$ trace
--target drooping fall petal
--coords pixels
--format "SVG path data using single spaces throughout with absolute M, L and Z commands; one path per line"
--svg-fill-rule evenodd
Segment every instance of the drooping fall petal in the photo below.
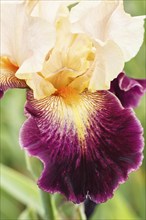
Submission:
M 85 92 L 79 95 L 76 91 L 68 87 L 57 92 L 56 94 L 38 101 L 34 99 L 31 91 L 28 92 L 25 110 L 28 119 L 24 124 L 21 130 L 20 138 L 22 147 L 29 152 L 30 155 L 37 157 L 43 162 L 44 166 L 43 172 L 38 182 L 40 188 L 48 192 L 60 192 L 65 195 L 68 199 L 76 203 L 83 202 L 87 196 L 97 203 L 104 202 L 113 196 L 113 191 L 117 188 L 119 184 L 125 182 L 130 172 L 136 169 L 141 165 L 143 145 L 142 128 L 139 122 L 134 115 L 132 110 L 123 108 L 117 98 L 112 93 L 105 91 L 93 93 Z
M 119 99 L 123 107 L 127 108 L 132 107 L 132 108 L 137 107 L 140 101 L 140 100 L 146 91 L 146 79 L 134 79 L 127 76 L 123 73 L 120 73 L 116 79 L 115 79 L 111 82 L 111 86 L 110 91 L 116 95 Z

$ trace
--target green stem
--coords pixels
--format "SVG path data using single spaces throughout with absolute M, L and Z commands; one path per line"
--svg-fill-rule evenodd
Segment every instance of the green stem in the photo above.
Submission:
M 83 205 L 81 204 L 82 205 L 78 205 L 77 210 L 79 216 L 79 220 L 86 220 L 86 215 L 85 214 Z
M 54 199 L 53 200 L 53 196 L 48 193 L 44 192 L 45 191 L 40 191 L 42 200 L 42 204 L 44 208 L 44 220 L 57 220 L 57 212 Z
M 32 220 L 38 220 L 38 217 L 35 211 L 36 210 L 34 210 L 30 208 L 29 211 L 30 216 Z
M 43 209 L 44 209 L 44 220 L 57 220 L 57 212 L 55 202 L 53 196 L 50 195 L 50 194 L 40 190 L 41 197 Z M 26 154 L 25 158 L 26 160 L 27 169 L 28 169 L 35 180 L 37 179 L 37 178 L 33 165 L 31 161 L 31 158 Z M 38 167 L 39 169 L 38 165 L 39 164 L 34 164 Z

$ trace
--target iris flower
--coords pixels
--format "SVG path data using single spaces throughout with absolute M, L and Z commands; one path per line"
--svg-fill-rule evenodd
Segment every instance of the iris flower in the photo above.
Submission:
M 1 97 L 8 88 L 27 88 L 27 101 L 25 107 L 25 114 L 27 118 L 20 131 L 20 144 L 30 155 L 36 157 L 42 161 L 44 168 L 37 185 L 45 191 L 52 193 L 59 192 L 65 195 L 67 199 L 77 203 L 83 202 L 88 197 L 96 203 L 101 203 L 112 197 L 119 184 L 126 182 L 129 173 L 139 168 L 143 158 L 143 129 L 132 108 L 137 106 L 146 89 L 146 79 L 131 79 L 123 72 L 124 64 L 136 55 L 142 45 L 144 29 L 144 16 L 132 17 L 124 11 L 123 2 L 118 0 L 108 1 L 82 1 L 69 10 L 70 1 L 29 1 L 2 1 L 2 17 L 1 21 L 2 35 L 0 92 Z

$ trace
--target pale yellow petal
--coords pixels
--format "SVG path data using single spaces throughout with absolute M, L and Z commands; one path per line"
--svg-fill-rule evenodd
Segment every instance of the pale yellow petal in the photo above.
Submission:
M 36 5 L 39 1 L 40 0 L 24 0 L 27 13 L 30 14 Z
M 51 94 L 55 93 L 56 89 L 54 87 L 49 81 L 45 80 L 42 76 L 37 73 L 35 74 L 31 74 L 30 78 L 27 80 L 26 81 L 27 85 L 33 90 L 34 98 L 38 100 L 46 97 L 51 95 Z
M 57 25 L 57 38 L 56 42 L 55 47 L 50 54 L 44 64 L 43 67 L 42 73 L 44 77 L 50 79 L 50 77 L 57 77 L 58 80 L 58 74 L 60 71 L 62 76 L 62 71 L 66 71 L 74 73 L 74 77 L 76 77 L 80 75 L 86 71 L 89 68 L 91 60 L 91 56 L 93 44 L 91 40 L 85 35 L 81 34 L 80 35 L 72 34 L 70 31 L 70 25 L 68 19 L 60 19 L 60 20 Z M 63 82 L 64 78 L 65 77 L 63 77 L 59 79 Z M 70 78 L 69 74 L 66 75 Z M 61 81 L 60 84 L 64 84 Z
M 69 87 L 70 87 L 76 90 L 80 93 L 81 93 L 86 89 L 87 89 L 89 84 L 90 78 L 85 74 L 83 75 L 82 75 L 74 79 L 69 85 Z
M 48 57 L 48 58 L 44 64 L 42 71 L 41 71 L 44 77 L 46 77 L 46 78 L 57 73 L 62 70 L 65 66 L 66 58 L 67 60 L 67 55 L 70 45 L 72 42 L 74 38 L 74 36 L 70 31 L 70 27 L 69 20 L 67 19 L 61 18 L 57 24 L 57 33 L 55 45 L 54 49 L 52 51 Z
M 56 87 L 54 88 L 60 89 L 60 88 L 68 86 L 78 75 L 78 73 L 76 72 L 74 72 L 70 70 L 64 70 L 56 74 L 49 77 L 48 76 L 48 80 Z
M 63 64 L 61 56 L 61 51 L 59 51 L 55 49 L 54 49 L 51 55 L 50 55 L 48 60 L 44 62 L 43 68 L 42 71 L 41 71 L 44 77 L 47 78 L 52 75 L 53 75 L 57 73 L 63 69 Z
M 92 41 L 85 35 L 79 34 L 74 40 L 72 44 L 69 49 L 68 54 L 67 66 L 71 69 L 75 70 L 81 73 L 83 73 L 89 68 L 90 64 L 89 59 L 88 61 L 88 56 L 91 54 L 93 45 Z

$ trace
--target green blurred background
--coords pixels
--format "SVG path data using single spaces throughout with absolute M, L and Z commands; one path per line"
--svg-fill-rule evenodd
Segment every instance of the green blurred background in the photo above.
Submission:
M 42 218 L 35 214 L 35 210 L 40 203 L 36 185 L 31 180 L 30 184 L 28 180 L 32 178 L 29 172 L 26 168 L 25 155 L 24 151 L 20 149 L 18 137 L 19 135 L 19 130 L 22 124 L 25 120 L 23 113 L 23 109 L 25 101 L 25 91 L 14 89 L 7 92 L 1 103 L 1 153 L 1 163 L 17 171 L 13 176 L 13 171 L 5 168 L 2 169 L 2 174 L 5 173 L 1 185 L 2 185 L 1 189 L 0 218 L 1 220 L 14 219 L 34 220 Z M 113 199 L 104 204 L 97 206 L 94 213 L 91 218 L 93 220 L 99 219 L 108 220 L 138 220 L 138 219 L 142 220 L 146 219 L 145 210 L 145 174 L 146 168 L 144 159 L 142 166 L 138 171 L 131 174 L 129 180 L 117 190 Z M 126 72 L 129 76 L 137 78 L 146 78 L 145 58 L 146 45 L 144 43 L 136 57 L 126 64 L 125 69 Z M 59 215 L 58 219 L 72 219 L 76 220 L 80 218 L 77 213 L 78 213 L 77 206 L 69 202 L 70 203 L 63 202 L 62 206 L 60 203 L 61 197 L 57 195 L 54 196 L 55 201 L 58 206 Z M 141 15 L 146 13 L 146 1 L 140 0 L 125 0 L 125 10 L 133 15 Z M 140 106 L 135 111 L 137 116 L 140 120 L 146 132 L 145 114 L 146 116 L 145 107 L 145 98 L 143 96 Z M 19 176 L 19 174 L 23 174 L 23 176 Z M 32 186 L 32 190 L 28 187 Z M 35 197 L 35 193 L 37 193 L 36 199 Z M 32 162 L 36 164 L 36 161 Z

